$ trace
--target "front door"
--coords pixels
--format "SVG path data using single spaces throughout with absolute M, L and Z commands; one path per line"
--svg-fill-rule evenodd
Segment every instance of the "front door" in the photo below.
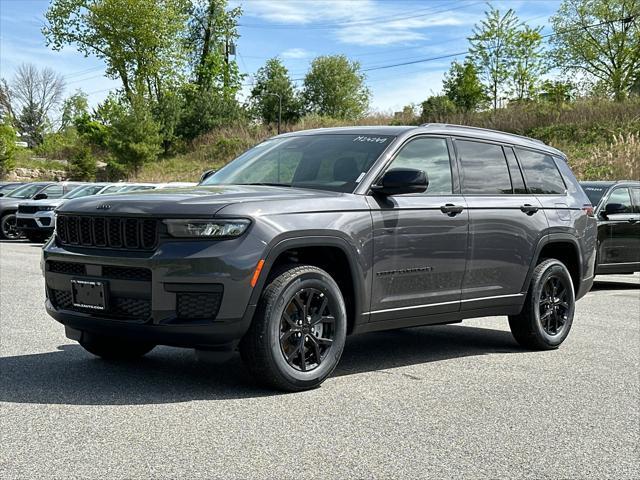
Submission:
M 618 187 L 613 190 L 603 204 L 599 213 L 599 264 L 624 264 L 640 262 L 640 212 L 636 213 L 631 197 L 631 190 L 626 187 Z
M 373 196 L 367 197 L 372 210 L 374 243 L 374 272 L 371 311 L 371 321 L 378 321 L 458 311 L 459 306 L 467 243 L 468 214 L 463 197 L 458 193 L 457 176 L 453 172 L 450 156 L 450 141 L 443 137 L 422 136 L 410 140 L 405 144 L 387 168 L 413 168 L 425 171 L 429 181 L 427 191 L 421 194 L 408 194 L 383 197 Z

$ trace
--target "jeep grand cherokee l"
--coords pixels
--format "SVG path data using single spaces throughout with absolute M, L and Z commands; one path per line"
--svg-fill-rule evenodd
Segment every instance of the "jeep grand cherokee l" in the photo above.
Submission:
M 291 392 L 318 386 L 337 366 L 348 334 L 422 325 L 450 323 L 473 317 L 507 315 L 515 339 L 528 349 L 556 349 L 566 338 L 573 322 L 575 302 L 591 288 L 594 273 L 596 224 L 590 204 L 559 151 L 531 139 L 469 127 L 434 124 L 417 127 L 370 127 L 323 129 L 283 134 L 260 143 L 191 189 L 69 200 L 57 212 L 56 234 L 43 249 L 48 313 L 65 326 L 67 336 L 95 355 L 110 359 L 134 358 L 145 354 L 159 344 L 225 352 L 239 348 L 243 360 L 258 382 Z

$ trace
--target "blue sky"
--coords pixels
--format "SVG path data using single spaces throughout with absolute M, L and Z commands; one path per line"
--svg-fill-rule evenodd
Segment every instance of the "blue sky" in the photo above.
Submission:
M 303 77 L 313 57 L 325 54 L 344 54 L 361 62 L 373 95 L 371 105 L 373 110 L 387 112 L 398 110 L 408 103 L 418 103 L 440 90 L 443 75 L 453 60 L 462 59 L 465 55 L 392 68 L 380 68 L 396 63 L 409 62 L 463 52 L 468 48 L 467 38 L 487 7 L 487 2 L 474 0 L 231 0 L 231 6 L 241 5 L 244 12 L 240 22 L 236 59 L 241 71 L 247 74 L 246 83 L 251 83 L 251 76 L 269 58 L 279 55 L 295 80 Z M 104 63 L 96 58 L 86 58 L 70 46 L 57 53 L 47 48 L 41 31 L 48 0 L 0 0 L 0 76 L 10 79 L 18 65 L 23 62 L 52 67 L 65 76 L 68 94 L 79 88 L 89 94 L 91 104 L 95 105 L 106 97 L 108 90 L 119 87 L 118 81 L 104 77 Z M 521 19 L 544 27 L 543 33 L 551 32 L 548 21 L 558 8 L 561 0 L 501 0 L 490 2 L 502 11 L 512 7 Z

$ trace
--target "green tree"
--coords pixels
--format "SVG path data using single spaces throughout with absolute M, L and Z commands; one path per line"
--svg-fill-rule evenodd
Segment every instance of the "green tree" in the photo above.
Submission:
M 15 167 L 15 156 L 17 136 L 15 130 L 8 123 L 0 123 L 0 177 L 2 177 Z
M 572 99 L 575 86 L 569 82 L 546 80 L 540 86 L 540 90 L 539 97 L 542 99 L 553 103 L 560 104 L 568 102 Z
M 564 0 L 555 16 L 551 20 L 554 31 L 552 39 L 554 60 L 565 72 L 571 74 L 582 73 L 595 82 L 602 81 L 616 100 L 622 100 L 627 96 L 634 82 L 634 77 L 640 69 L 640 2 L 636 0 Z
M 514 11 L 510 9 L 503 15 L 491 5 L 489 11 L 485 11 L 485 19 L 475 26 L 469 41 L 471 45 L 470 52 L 470 58 L 475 65 L 482 79 L 486 82 L 493 105 L 494 111 L 498 106 L 498 102 L 512 70 L 512 66 L 514 51 L 514 39 L 517 34 L 519 21 Z
M 311 67 L 304 80 L 303 98 L 310 112 L 339 119 L 355 119 L 363 116 L 369 108 L 370 91 L 365 84 L 365 76 L 360 70 L 360 64 L 356 61 L 350 61 L 345 55 L 334 55 L 332 56 L 321 56 L 313 60 Z
M 46 21 L 43 31 L 48 45 L 59 51 L 66 45 L 72 45 L 87 56 L 93 55 L 105 61 L 107 76 L 120 79 L 127 99 L 132 102 L 136 89 L 144 88 L 150 97 L 157 99 L 164 86 L 163 82 L 183 71 L 186 58 L 183 47 L 189 7 L 189 0 L 52 0 L 45 15 Z
M 60 126 L 61 130 L 74 126 L 76 120 L 81 117 L 87 115 L 89 111 L 87 94 L 80 90 L 78 90 L 73 94 L 63 101 L 62 108 L 61 124 Z
M 260 117 L 266 123 L 274 123 L 278 121 L 279 110 L 281 104 L 282 122 L 294 122 L 300 117 L 301 103 L 286 68 L 278 58 L 268 59 L 265 65 L 258 70 L 255 79 L 255 84 L 251 92 L 250 101 Z
M 485 105 L 487 98 L 484 87 L 481 82 L 478 76 L 475 65 L 468 60 L 464 64 L 454 61 L 445 76 L 443 83 L 444 94 L 460 111 L 467 112 L 474 111 Z
M 126 102 L 121 99 L 109 98 L 102 107 L 100 113 L 107 123 L 106 127 L 107 131 L 106 145 L 107 149 L 113 156 L 118 169 L 123 169 L 128 173 L 137 174 L 142 166 L 146 163 L 156 160 L 161 150 L 160 146 L 162 139 L 160 132 L 160 126 L 153 117 L 149 102 L 141 95 L 136 95 Z
M 420 121 L 424 123 L 433 122 L 446 122 L 448 116 L 455 113 L 457 109 L 452 100 L 445 95 L 437 95 L 430 97 L 421 104 L 422 110 L 420 117 Z
M 91 148 L 83 142 L 76 145 L 73 152 L 68 161 L 67 168 L 67 175 L 69 179 L 81 181 L 91 181 L 95 180 L 96 172 L 97 170 L 95 157 L 93 156 Z
M 517 100 L 522 100 L 532 98 L 535 94 L 536 85 L 540 82 L 540 78 L 548 69 L 547 62 L 545 62 L 541 31 L 542 27 L 533 28 L 527 25 L 523 25 L 514 36 L 513 43 L 513 69 L 511 75 L 512 93 Z

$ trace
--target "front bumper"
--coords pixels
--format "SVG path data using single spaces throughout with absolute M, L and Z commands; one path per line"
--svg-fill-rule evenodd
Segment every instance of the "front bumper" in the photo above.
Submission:
M 137 252 L 89 248 L 75 248 L 58 246 L 54 237 L 43 249 L 42 267 L 46 286 L 46 310 L 52 317 L 67 327 L 68 332 L 83 331 L 127 338 L 134 338 L 164 345 L 204 348 L 235 344 L 248 329 L 256 306 L 250 304 L 252 275 L 264 247 L 248 235 L 234 240 L 214 241 L 163 241 L 154 252 Z M 73 305 L 71 279 L 100 281 L 107 285 L 107 308 L 103 311 L 86 310 Z
M 17 228 L 23 231 L 27 231 L 47 233 L 52 233 L 54 229 L 54 211 L 41 211 L 33 214 L 17 212 L 16 216 Z

